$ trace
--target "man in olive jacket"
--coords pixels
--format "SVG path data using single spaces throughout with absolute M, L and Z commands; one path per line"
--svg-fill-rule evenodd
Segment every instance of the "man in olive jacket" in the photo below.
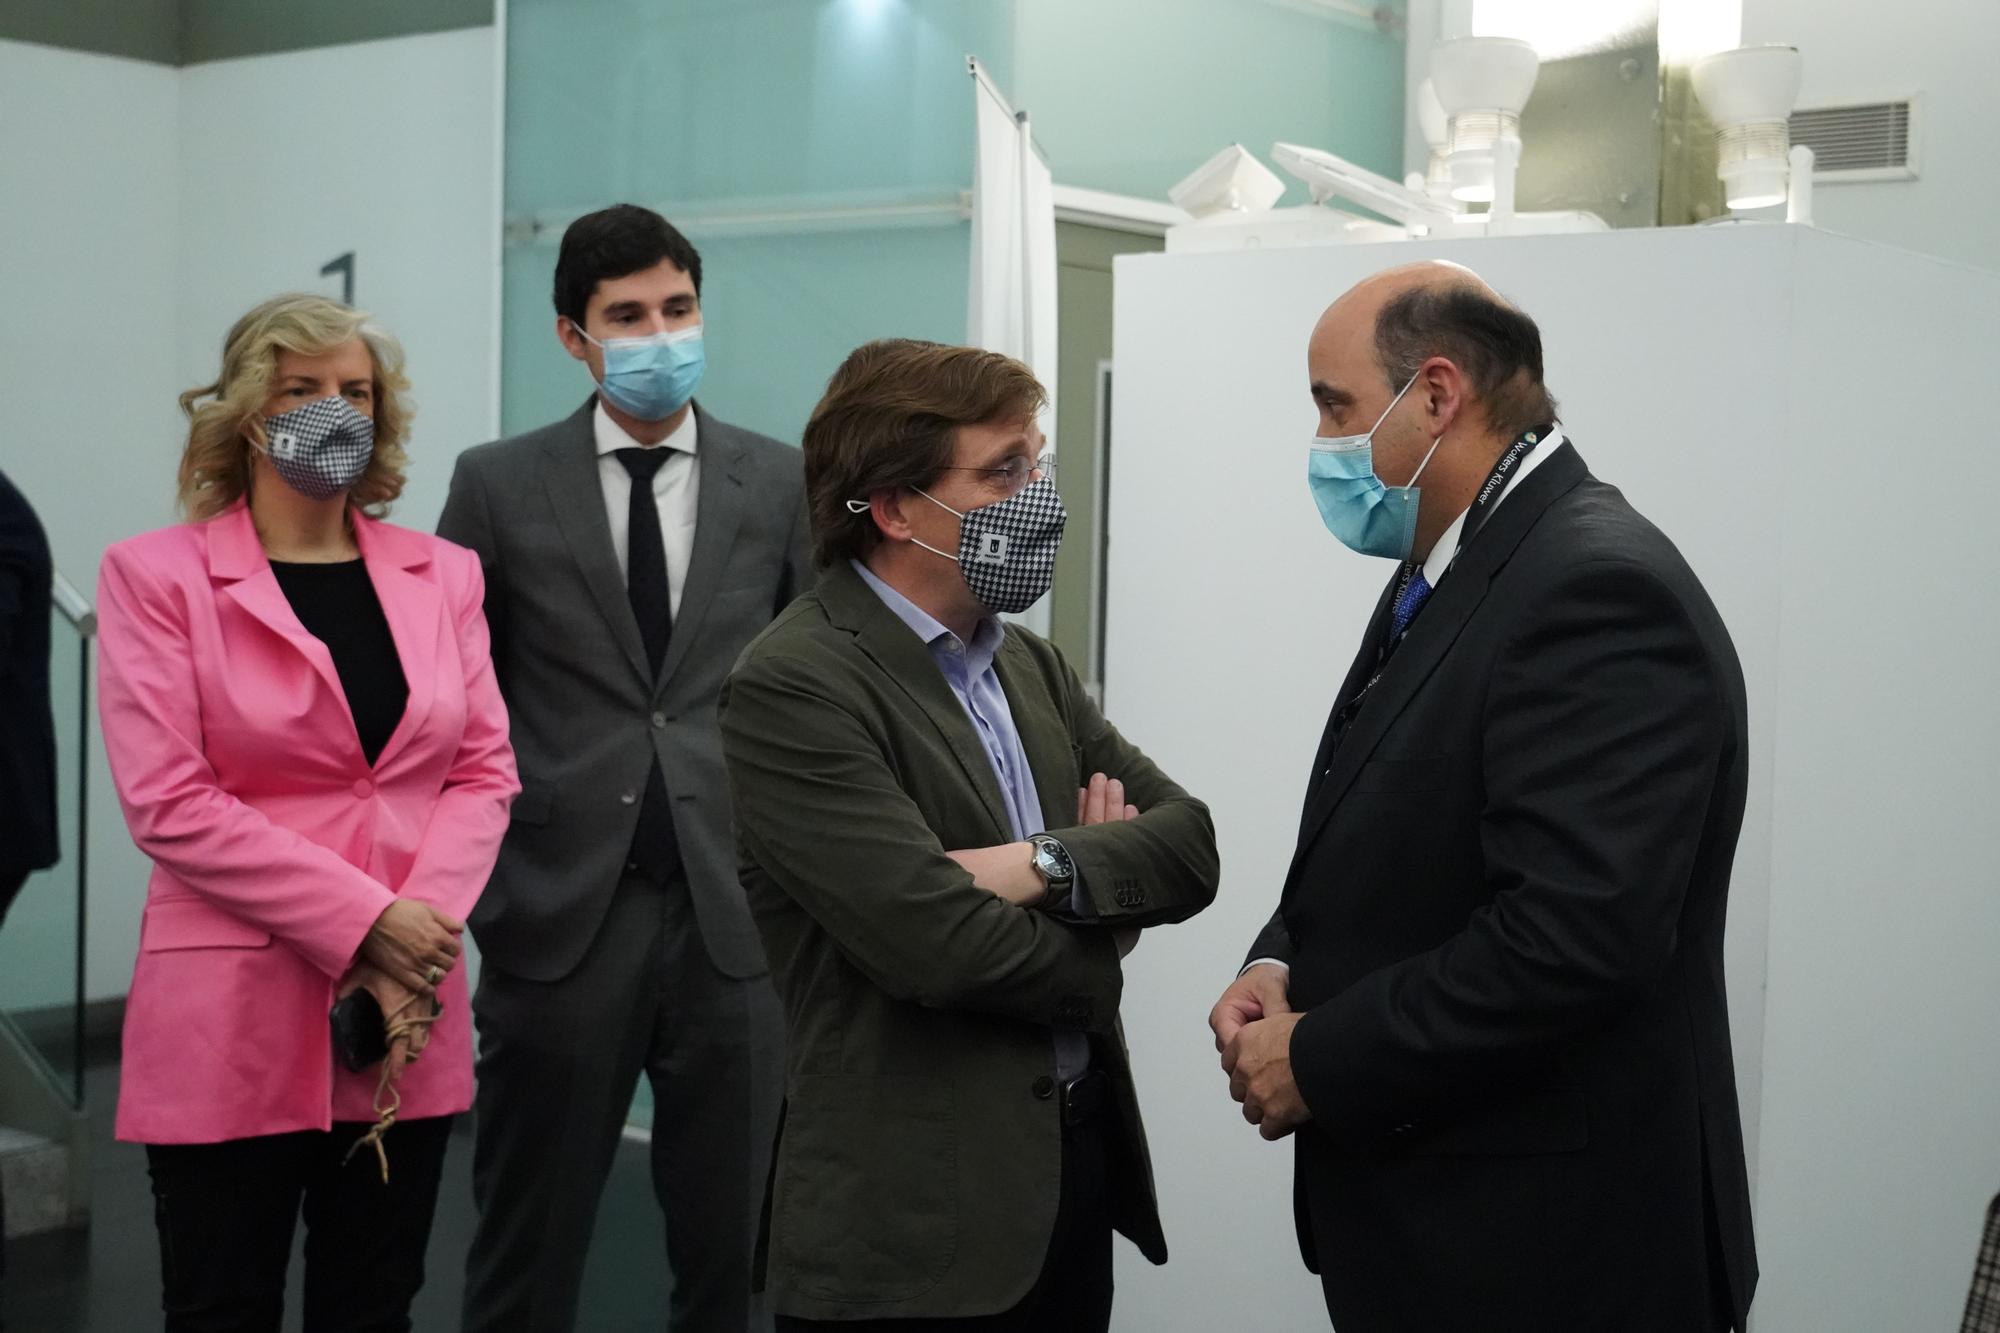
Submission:
M 764 1231 L 766 1289 L 780 1329 L 955 1327 L 1102 1330 L 1109 1325 L 1113 1228 L 1158 1264 L 1166 1257 L 1137 1103 L 1118 1021 L 1122 957 L 1145 927 L 1184 921 L 1213 900 L 1219 868 L 1209 814 L 1105 721 L 1057 650 L 998 619 L 1046 593 L 1064 517 L 1033 418 L 1043 390 L 1018 361 L 974 349 L 892 340 L 862 347 L 837 372 L 805 433 L 807 485 L 821 585 L 791 606 L 745 653 L 724 696 L 722 724 L 746 885 L 787 1016 L 788 1092 Z

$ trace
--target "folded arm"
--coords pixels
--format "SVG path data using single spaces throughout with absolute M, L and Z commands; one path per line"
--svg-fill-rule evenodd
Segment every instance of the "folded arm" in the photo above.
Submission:
M 824 694 L 819 671 L 797 658 L 747 658 L 726 687 L 721 728 L 739 834 L 756 865 L 809 914 L 873 983 L 897 998 L 937 1008 L 975 1009 L 1044 1024 L 1111 1030 L 1123 981 L 1115 948 L 1107 933 L 1074 928 L 1039 912 L 1024 910 L 974 885 L 973 876 L 947 854 L 861 720 Z

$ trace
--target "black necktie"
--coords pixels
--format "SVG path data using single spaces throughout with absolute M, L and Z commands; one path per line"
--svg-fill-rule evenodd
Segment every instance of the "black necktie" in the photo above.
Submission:
M 652 680 L 657 683 L 671 635 L 672 610 L 666 558 L 657 502 L 653 493 L 653 479 L 670 454 L 668 448 L 621 448 L 615 453 L 631 477 L 628 531 L 627 593 L 652 671 Z M 680 864 L 670 795 L 656 754 L 648 774 L 629 855 L 628 869 L 656 883 L 665 883 Z
M 658 677 L 671 635 L 672 613 L 666 558 L 657 502 L 653 493 L 653 479 L 671 451 L 661 448 L 618 448 L 616 455 L 631 477 L 628 534 L 628 595 L 654 677 Z

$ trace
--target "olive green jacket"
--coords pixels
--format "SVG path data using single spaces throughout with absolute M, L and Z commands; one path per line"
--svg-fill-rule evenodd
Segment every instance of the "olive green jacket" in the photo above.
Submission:
M 980 889 L 946 852 L 1014 841 L 999 783 L 972 724 L 925 645 L 845 563 L 784 612 L 744 654 L 723 696 L 722 727 L 746 888 L 787 1016 L 787 1104 L 767 1201 L 762 1274 L 776 1312 L 809 1318 L 960 1317 L 1003 1312 L 1028 1294 L 1048 1250 L 1059 1198 L 1062 1140 L 1051 1029 L 1082 1027 L 1117 1091 L 1116 1225 L 1156 1264 L 1166 1257 L 1135 1091 L 1117 1017 L 1123 978 L 1112 929 L 1187 920 L 1214 899 L 1219 863 L 1207 808 L 1181 790 L 1107 722 L 1058 652 L 1038 637 L 1010 626 L 994 662 L 1035 781 L 1047 829 L 1070 850 L 1093 913 L 1087 922 L 1014 906 Z M 1122 779 L 1139 818 L 1076 828 L 1076 788 L 1098 770 Z

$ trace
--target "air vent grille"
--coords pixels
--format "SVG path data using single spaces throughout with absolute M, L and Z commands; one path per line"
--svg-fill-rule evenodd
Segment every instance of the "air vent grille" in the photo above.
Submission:
M 1901 100 L 1795 110 L 1790 121 L 1791 142 L 1811 147 L 1815 155 L 1815 178 L 1836 180 L 1874 180 L 1907 179 L 1916 176 L 1913 148 L 1914 100 Z

